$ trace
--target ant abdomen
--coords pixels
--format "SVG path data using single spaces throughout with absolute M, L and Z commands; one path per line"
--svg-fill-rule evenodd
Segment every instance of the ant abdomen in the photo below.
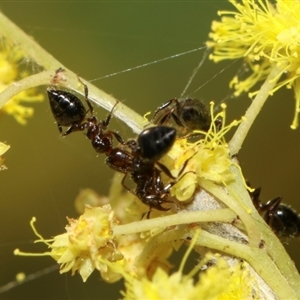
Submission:
M 48 96 L 51 110 L 59 128 L 60 133 L 62 133 L 62 129 L 61 126 L 71 126 L 74 124 L 80 124 L 84 119 L 87 112 L 85 108 L 79 98 L 72 94 L 68 92 L 60 90 L 50 89 L 48 87 L 47 92 Z
M 158 160 L 168 152 L 173 145 L 175 141 L 176 137 L 176 131 L 174 128 L 165 126 L 156 126 L 158 127 L 153 127 L 146 129 L 140 133 L 137 139 L 138 146 L 140 150 L 141 156 L 143 160 L 156 161 Z

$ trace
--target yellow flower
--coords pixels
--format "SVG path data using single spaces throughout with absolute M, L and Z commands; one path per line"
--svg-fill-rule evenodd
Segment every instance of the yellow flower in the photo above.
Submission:
M 68 219 L 69 223 L 66 227 L 67 232 L 59 235 L 50 240 L 43 239 L 37 232 L 33 224 L 36 219 L 31 220 L 31 225 L 35 233 L 39 238 L 38 242 L 42 242 L 48 245 L 51 251 L 39 254 L 33 254 L 20 252 L 17 248 L 14 255 L 35 256 L 50 255 L 60 264 L 60 273 L 71 271 L 73 276 L 77 270 L 85 282 L 96 268 L 105 279 L 109 280 L 108 275 L 111 271 L 106 262 L 116 262 L 123 259 L 123 255 L 118 251 L 115 243 L 115 239 L 112 233 L 112 227 L 117 224 L 114 214 L 109 204 L 104 206 L 94 208 L 86 205 L 85 213 L 77 219 Z
M 265 80 L 274 66 L 280 67 L 280 71 L 276 79 L 279 80 L 271 92 L 274 92 L 283 86 L 290 88 L 294 88 L 296 100 L 296 106 L 294 119 L 291 128 L 295 129 L 298 125 L 298 116 L 300 109 L 300 96 L 298 91 L 300 71 L 300 46 L 299 42 L 300 34 L 300 21 L 299 17 L 300 5 L 300 0 L 291 1 L 277 0 L 276 6 L 265 0 L 242 0 L 240 4 L 234 0 L 230 0 L 237 10 L 236 12 L 232 11 L 220 11 L 219 13 L 222 17 L 221 22 L 212 22 L 212 31 L 209 36 L 212 40 L 207 43 L 208 47 L 213 48 L 213 54 L 209 57 L 216 62 L 227 59 L 233 59 L 244 58 L 252 73 L 249 77 L 242 81 L 236 77 L 232 80 L 231 84 L 236 90 L 235 94 L 238 95 L 243 92 L 249 91 L 258 81 Z M 280 81 L 281 75 L 286 75 Z M 250 93 L 251 96 L 257 93 Z
M 84 282 L 90 275 L 95 268 L 101 272 L 106 273 L 108 269 L 107 265 L 99 262 L 98 257 L 110 261 L 116 261 L 122 259 L 123 257 L 116 249 L 112 232 L 112 226 L 117 223 L 109 205 L 104 205 L 106 206 L 93 208 L 86 205 L 85 213 L 80 216 L 78 220 L 72 219 L 68 219 L 69 223 L 66 227 L 67 232 L 58 236 L 54 237 L 54 241 L 51 245 L 51 256 L 61 264 L 60 272 L 64 273 L 72 270 L 72 275 L 78 270 Z
M 177 140 L 175 145 L 169 153 L 169 155 L 174 161 L 174 169 L 177 174 L 188 159 L 188 162 L 183 174 L 179 181 L 171 190 L 172 194 L 180 201 L 189 200 L 193 195 L 197 186 L 201 184 L 201 180 L 209 180 L 219 184 L 223 184 L 235 178 L 229 169 L 233 162 L 230 158 L 230 154 L 228 146 L 225 140 L 224 135 L 233 127 L 238 125 L 241 121 L 232 121 L 229 125 L 225 125 L 226 105 L 222 105 L 223 110 L 215 116 L 213 112 L 214 105 L 212 101 L 211 106 L 211 112 L 212 120 L 210 128 L 207 132 L 201 132 L 205 137 L 194 143 L 189 143 L 184 139 Z M 221 129 L 216 124 L 222 122 Z M 193 133 L 199 133 L 197 130 Z
M 125 276 L 125 284 L 127 289 L 124 295 L 124 299 L 181 299 L 196 300 L 200 299 L 213 300 L 221 299 L 223 300 L 258 299 L 252 289 L 253 281 L 254 280 L 250 274 L 248 265 L 244 263 L 237 264 L 233 267 L 229 267 L 226 261 L 222 259 L 218 259 L 217 264 L 206 271 L 199 274 L 199 278 L 195 282 L 192 276 L 183 274 L 179 271 L 170 275 L 158 267 L 152 279 L 144 278 L 140 278 Z
M 0 50 L 0 93 L 4 90 L 10 85 L 15 83 L 16 81 L 28 76 L 28 72 L 20 69 L 21 62 L 24 57 L 22 56 L 22 52 L 17 50 L 16 46 L 9 44 L 7 41 L 4 48 Z M 18 122 L 24 126 L 27 122 L 27 118 L 31 117 L 34 112 L 33 108 L 24 106 L 23 103 L 30 102 L 41 102 L 44 98 L 43 94 L 36 94 L 35 89 L 29 89 L 31 90 L 23 91 L 11 99 L 1 108 L 1 112 L 13 116 L 16 120 Z

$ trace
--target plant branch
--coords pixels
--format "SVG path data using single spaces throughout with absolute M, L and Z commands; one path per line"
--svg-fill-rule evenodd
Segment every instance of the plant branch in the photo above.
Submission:
M 0 20 L 1 36 L 9 41 L 11 41 L 22 50 L 24 57 L 33 61 L 42 67 L 45 71 L 27 77 L 15 83 L 9 87 L 0 94 L 0 108 L 14 96 L 20 92 L 29 88 L 44 85 L 49 85 L 57 69 L 61 68 L 64 69 L 68 80 L 59 82 L 59 84 L 77 92 L 83 95 L 83 90 L 78 80 L 78 75 L 67 68 L 39 45 L 23 31 L 0 12 Z M 134 132 L 139 133 L 143 128 L 145 121 L 141 116 L 126 106 L 122 103 L 119 103 L 113 114 L 120 119 L 134 131 Z M 107 110 L 110 111 L 117 100 L 112 96 L 99 89 L 93 85 L 85 81 L 89 89 L 89 98 L 97 104 Z
M 272 90 L 279 78 L 278 75 L 282 73 L 282 69 L 278 66 L 274 65 L 269 75 L 264 83 L 261 87 L 258 93 L 247 110 L 244 117 L 245 119 L 239 126 L 236 131 L 229 144 L 230 151 L 232 156 L 236 155 L 239 151 L 253 123 L 260 111 L 268 97 L 272 94 Z

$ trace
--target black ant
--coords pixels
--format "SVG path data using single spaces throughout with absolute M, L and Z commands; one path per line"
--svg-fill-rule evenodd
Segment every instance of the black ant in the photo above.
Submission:
M 99 153 L 109 153 L 113 147 L 113 135 L 121 144 L 125 144 L 121 136 L 116 131 L 110 130 L 105 132 L 110 122 L 114 110 L 118 102 L 114 106 L 105 120 L 99 121 L 98 120 L 94 113 L 93 107 L 91 103 L 88 99 L 88 87 L 79 79 L 84 87 L 85 100 L 89 108 L 87 111 L 79 98 L 69 92 L 48 88 L 47 91 L 51 109 L 58 126 L 59 131 L 63 137 L 75 131 L 82 131 L 86 130 L 86 136 L 91 140 L 93 148 Z M 63 133 L 62 126 L 68 126 L 67 130 Z M 88 112 L 91 114 L 87 117 Z M 60 68 L 57 72 L 61 72 Z
M 200 100 L 188 98 L 189 99 L 179 100 L 175 98 L 166 102 L 157 108 L 155 112 L 151 121 L 155 124 L 161 125 L 168 121 L 171 117 L 178 126 L 186 128 L 190 130 L 200 130 L 207 131 L 210 127 L 211 122 L 211 118 L 210 114 L 204 104 Z
M 168 211 L 170 208 L 164 208 L 162 204 L 172 202 L 168 200 L 170 188 L 178 182 L 172 175 L 168 168 L 159 162 L 157 161 L 168 152 L 174 143 L 176 138 L 176 130 L 173 128 L 165 126 L 158 126 L 149 128 L 141 132 L 141 133 L 136 140 L 129 140 L 126 144 L 130 150 L 130 151 L 118 147 L 113 149 L 107 157 L 106 162 L 112 169 L 124 173 L 125 175 L 122 181 L 122 184 L 128 191 L 133 192 L 125 183 L 126 178 L 128 174 L 136 185 L 135 191 L 133 193 L 145 204 L 150 207 L 147 216 L 148 219 L 152 208 L 162 211 Z M 174 180 L 165 186 L 161 178 L 161 172 L 165 173 L 166 175 Z M 188 160 L 187 160 L 179 173 L 178 178 L 182 174 L 187 164 Z
M 47 88 L 52 113 L 57 122 L 59 130 L 62 136 L 67 135 L 75 131 L 82 131 L 86 130 L 86 135 L 92 142 L 93 148 L 99 153 L 103 153 L 107 154 L 106 163 L 110 168 L 125 174 L 121 184 L 132 193 L 132 190 L 125 183 L 128 173 L 136 185 L 134 193 L 142 202 L 150 207 L 147 217 L 149 217 L 152 208 L 163 211 L 169 210 L 169 208 L 165 208 L 161 205 L 168 202 L 169 192 L 170 188 L 177 182 L 166 166 L 157 161 L 168 152 L 174 143 L 176 138 L 176 129 L 165 126 L 159 126 L 146 129 L 139 134 L 137 140 L 130 140 L 125 143 L 120 135 L 116 132 L 111 130 L 105 131 L 109 124 L 116 103 L 107 118 L 100 122 L 94 114 L 93 107 L 88 98 L 88 88 L 83 82 L 85 99 L 90 110 L 86 110 L 78 98 L 69 92 Z M 165 186 L 161 178 L 161 171 L 174 180 L 174 181 Z M 113 147 L 113 135 L 122 145 L 122 147 Z M 68 128 L 63 134 L 61 126 L 68 126 Z M 181 175 L 187 163 L 187 161 L 178 175 Z M 90 117 L 85 116 L 90 112 Z
M 281 203 L 283 197 L 277 197 L 268 201 L 265 205 L 259 199 L 261 188 L 255 188 L 254 192 L 250 193 L 254 206 L 265 221 L 278 236 L 283 237 L 295 237 L 300 236 L 300 218 L 298 214 L 290 207 L 285 204 Z

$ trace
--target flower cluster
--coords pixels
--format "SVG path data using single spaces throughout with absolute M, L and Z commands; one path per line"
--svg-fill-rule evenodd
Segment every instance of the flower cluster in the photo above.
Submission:
M 121 277 L 115 278 L 114 273 L 108 267 L 107 262 L 115 262 L 123 260 L 123 256 L 116 248 L 116 244 L 112 229 L 117 223 L 117 222 L 109 204 L 102 207 L 94 207 L 86 206 L 85 212 L 77 219 L 68 219 L 69 223 L 66 227 L 66 233 L 61 234 L 49 240 L 45 240 L 36 230 L 34 226 L 35 218 L 31 221 L 31 225 L 35 233 L 40 239 L 35 242 L 42 242 L 49 246 L 52 251 L 38 254 L 23 253 L 16 248 L 15 255 L 34 256 L 38 256 L 45 255 L 53 257 L 60 265 L 60 273 L 71 271 L 73 275 L 77 270 L 85 282 L 92 272 L 96 269 L 101 273 L 102 277 L 111 280 L 110 275 L 113 274 L 115 280 Z
M 21 70 L 20 64 L 24 58 L 22 52 L 18 50 L 18 47 L 16 47 L 7 42 L 6 41 L 4 48 L 0 50 L 0 92 L 1 92 L 18 80 L 28 76 L 28 72 L 25 70 Z M 33 115 L 34 111 L 32 107 L 28 107 L 23 105 L 23 103 L 39 102 L 43 101 L 44 97 L 42 94 L 37 94 L 35 89 L 23 91 L 11 99 L 1 108 L 1 112 L 10 115 L 14 117 L 16 121 L 23 125 L 27 124 L 27 119 Z
M 291 128 L 298 128 L 298 116 L 300 109 L 300 96 L 298 92 L 299 88 L 300 72 L 300 47 L 299 43 L 300 31 L 300 22 L 299 18 L 300 0 L 293 1 L 277 0 L 276 5 L 272 4 L 266 0 L 242 0 L 240 4 L 235 0 L 229 0 L 238 11 L 220 11 L 219 13 L 222 17 L 220 22 L 214 21 L 212 24 L 212 31 L 209 36 L 212 39 L 206 44 L 214 50 L 210 58 L 216 62 L 227 59 L 234 59 L 243 58 L 251 71 L 249 77 L 243 80 L 236 77 L 232 80 L 231 84 L 236 90 L 235 94 L 238 95 L 243 92 L 249 91 L 258 81 L 265 80 L 275 66 L 279 68 L 279 72 L 276 79 L 277 83 L 271 92 L 273 92 L 284 86 L 294 89 L 296 100 L 295 116 Z M 285 78 L 280 79 L 284 73 Z M 249 95 L 253 95 L 258 92 L 254 92 Z
M 219 258 L 214 267 L 209 268 L 206 272 L 202 272 L 195 282 L 191 274 L 185 275 L 180 271 L 176 272 L 170 275 L 158 268 L 151 279 L 145 278 L 140 279 L 128 276 L 125 276 L 126 293 L 124 293 L 124 299 L 183 299 L 196 300 L 200 298 L 205 299 L 223 300 L 258 299 L 255 294 L 250 283 L 253 279 L 247 263 L 241 263 L 229 268 L 228 264 L 225 260 Z
M 117 251 L 112 232 L 112 227 L 117 223 L 113 213 L 109 205 L 104 205 L 106 206 L 93 208 L 86 205 L 85 213 L 77 220 L 75 219 L 68 219 L 69 223 L 66 227 L 67 232 L 55 237 L 53 243 L 50 245 L 51 249 L 51 255 L 57 262 L 61 264 L 60 272 L 63 273 L 72 270 L 73 273 L 78 270 L 84 282 L 96 268 L 102 273 L 108 272 L 108 268 L 106 264 L 102 263 L 103 260 L 114 261 L 122 260 L 123 256 Z
M 235 120 L 228 125 L 225 125 L 226 105 L 222 103 L 222 111 L 215 115 L 213 114 L 214 104 L 212 101 L 211 106 L 211 112 L 212 120 L 210 128 L 207 132 L 194 131 L 191 135 L 203 134 L 204 138 L 196 141 L 195 143 L 190 143 L 185 139 L 181 139 L 177 140 L 175 145 L 169 153 L 168 156 L 174 160 L 174 167 L 172 171 L 177 173 L 187 160 L 187 164 L 184 173 L 172 190 L 172 194 L 180 201 L 189 200 L 193 195 L 197 186 L 200 185 L 202 180 L 208 180 L 219 184 L 226 185 L 226 182 L 235 179 L 229 168 L 233 163 L 230 157 L 229 149 L 224 137 L 227 132 L 233 127 L 238 125 L 241 121 L 237 121 Z

